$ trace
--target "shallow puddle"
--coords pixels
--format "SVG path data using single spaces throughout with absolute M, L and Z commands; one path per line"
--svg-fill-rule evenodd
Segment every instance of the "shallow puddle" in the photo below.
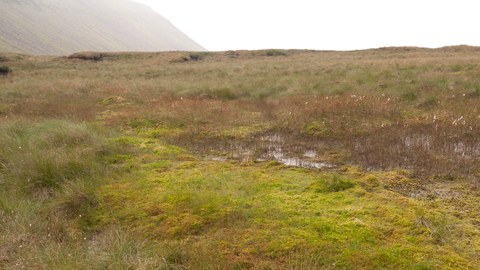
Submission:
M 479 141 L 457 139 L 453 141 L 448 137 L 436 136 L 432 134 L 414 133 L 402 133 L 397 132 L 377 137 L 381 140 L 370 137 L 350 137 L 343 140 L 319 138 L 315 139 L 288 137 L 288 135 L 273 134 L 260 136 L 247 141 L 213 141 L 209 144 L 200 144 L 193 147 L 194 151 L 208 155 L 208 151 L 215 150 L 237 160 L 247 160 L 251 158 L 264 161 L 266 160 L 277 161 L 286 165 L 308 168 L 333 168 L 344 162 L 361 166 L 367 170 L 382 170 L 396 168 L 401 168 L 411 170 L 419 169 L 423 172 L 436 174 L 440 173 L 451 174 L 457 169 L 464 170 L 476 165 L 480 160 L 480 145 Z M 347 156 L 339 156 L 334 153 L 347 152 Z
M 212 146 L 204 145 L 195 147 L 201 153 L 207 153 L 212 150 L 228 154 L 226 155 L 239 160 L 247 160 L 250 158 L 254 158 L 260 161 L 265 161 L 269 160 L 273 161 L 277 161 L 288 166 L 294 166 L 306 168 L 330 168 L 335 167 L 334 164 L 330 164 L 321 160 L 315 147 L 323 145 L 321 143 L 313 144 L 308 149 L 297 145 L 293 145 L 286 143 L 290 140 L 276 134 L 274 135 L 263 136 L 255 140 L 248 142 L 236 142 L 217 144 Z M 212 160 L 223 160 L 219 157 L 211 157 Z
M 289 157 L 283 153 L 281 148 L 277 148 L 266 153 L 259 159 L 262 160 L 275 160 L 286 165 L 291 166 L 295 166 L 307 168 L 330 168 L 334 166 L 323 162 L 318 162 L 311 159 L 316 158 L 316 152 L 312 150 L 305 151 L 303 157 Z

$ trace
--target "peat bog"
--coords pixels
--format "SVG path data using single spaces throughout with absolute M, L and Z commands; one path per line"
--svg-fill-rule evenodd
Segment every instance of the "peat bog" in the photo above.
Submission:
M 225 52 L 77 53 L 67 57 L 0 53 L 2 66 L 8 66 L 8 76 L 0 76 L 0 266 L 5 269 L 417 269 L 478 269 L 480 192 L 480 48 L 455 46 L 436 49 L 410 48 L 385 48 L 348 52 L 293 50 L 229 51 Z

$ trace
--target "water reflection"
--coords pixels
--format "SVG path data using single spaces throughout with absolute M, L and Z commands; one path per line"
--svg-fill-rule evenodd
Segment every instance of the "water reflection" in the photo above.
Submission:
M 368 170 L 380 170 L 396 168 L 402 168 L 410 170 L 419 170 L 423 173 L 439 173 L 452 174 L 456 171 L 467 171 L 476 166 L 480 160 L 480 141 L 475 137 L 467 137 L 451 136 L 443 134 L 434 134 L 426 132 L 410 132 L 403 130 L 391 130 L 386 134 L 376 134 L 376 136 L 353 136 L 341 138 L 319 138 L 289 137 L 289 135 L 271 134 L 259 136 L 247 141 L 213 141 L 200 144 L 193 148 L 204 153 L 213 149 L 239 160 L 247 160 L 253 158 L 260 160 L 274 160 L 289 166 L 295 166 L 307 168 L 332 168 L 343 162 L 361 166 Z M 335 153 L 339 153 L 343 151 L 348 155 L 335 157 Z

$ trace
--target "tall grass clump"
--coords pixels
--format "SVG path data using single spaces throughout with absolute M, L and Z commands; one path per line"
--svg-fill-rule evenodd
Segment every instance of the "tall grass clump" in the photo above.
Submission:
M 58 120 L 39 123 L 31 123 L 19 121 L 7 124 L 0 129 L 0 161 L 2 167 L 0 173 L 2 177 L 1 184 L 8 188 L 18 189 L 30 195 L 51 194 L 56 189 L 70 181 L 75 181 L 81 179 L 91 181 L 105 174 L 105 169 L 99 161 L 99 157 L 105 149 L 102 145 L 103 138 L 101 132 L 84 124 L 79 124 Z
M 98 204 L 95 191 L 109 173 L 110 169 L 108 165 L 106 155 L 115 152 L 113 146 L 107 142 L 106 133 L 97 127 L 63 120 L 52 120 L 39 123 L 33 123 L 25 121 L 13 121 L 0 127 L 0 185 L 3 191 L 8 194 L 11 200 L 1 200 L 0 209 L 4 213 L 12 213 L 25 212 L 25 223 L 32 224 L 39 224 L 39 230 L 45 230 L 53 238 L 65 240 L 73 237 L 70 231 L 73 227 L 69 218 L 87 216 Z
M 90 261 L 97 265 L 122 269 L 128 269 L 130 265 L 149 264 L 145 261 L 136 260 L 146 250 L 137 242 L 128 242 L 123 233 L 119 233 L 112 228 L 97 230 L 94 237 L 90 232 L 93 223 L 92 214 L 100 206 L 97 191 L 99 186 L 105 183 L 112 170 L 109 164 L 109 156 L 124 152 L 125 147 L 108 138 L 109 133 L 97 126 L 63 120 L 53 120 L 37 123 L 19 120 L 6 123 L 0 127 L 0 220 L 2 220 L 0 227 L 0 268 L 15 265 L 20 269 L 87 269 Z M 138 243 L 140 251 L 133 250 Z M 129 252 L 129 257 L 119 258 Z M 94 252 L 97 248 L 100 253 Z

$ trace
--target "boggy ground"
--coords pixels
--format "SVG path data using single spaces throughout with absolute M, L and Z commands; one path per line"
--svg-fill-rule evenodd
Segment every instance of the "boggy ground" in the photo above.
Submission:
M 480 48 L 457 46 L 438 49 L 394 48 L 347 52 L 280 50 L 190 53 L 186 52 L 139 53 L 79 53 L 67 57 L 0 54 L 0 62 L 14 71 L 0 77 L 0 231 L 0 264 L 6 269 L 296 269 L 474 269 L 480 268 L 477 252 L 479 245 L 479 154 Z

